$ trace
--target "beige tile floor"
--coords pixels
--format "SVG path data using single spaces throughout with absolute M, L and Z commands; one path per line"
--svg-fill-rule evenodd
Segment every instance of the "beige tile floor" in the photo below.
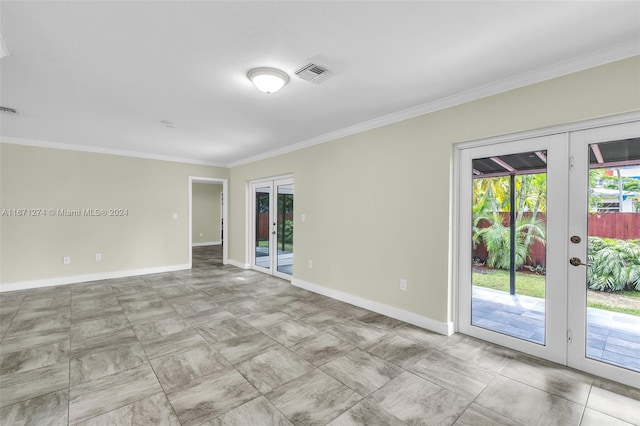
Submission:
M 200 249 L 194 254 L 194 270 L 94 282 L 0 294 L 0 424 L 67 425 L 420 425 L 624 425 L 640 423 L 640 390 L 613 383 L 462 335 L 442 336 L 362 309 L 293 287 L 289 283 L 262 274 L 220 265 L 218 250 Z

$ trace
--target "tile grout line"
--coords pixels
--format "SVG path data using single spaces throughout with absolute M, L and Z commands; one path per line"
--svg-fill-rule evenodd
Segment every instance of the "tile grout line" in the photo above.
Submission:
M 589 399 L 590 396 L 593 388 L 593 382 L 590 386 L 586 401 L 581 414 L 579 425 L 581 425 L 584 419 L 585 414 L 586 416 L 586 411 Z
M 122 305 L 122 303 L 113 289 L 109 280 L 104 280 L 104 284 L 108 285 L 113 294 L 116 298 L 124 316 L 126 319 L 128 324 L 133 332 L 133 327 Z M 146 399 L 141 397 L 141 399 L 125 404 L 119 407 L 114 408 L 104 413 L 98 414 L 82 421 L 90 420 L 118 409 L 125 407 L 141 400 Z M 139 367 L 138 366 L 123 370 L 117 373 L 113 373 L 104 377 L 112 376 L 112 375 L 132 370 Z M 68 424 L 71 425 L 70 422 L 71 418 L 70 417 L 70 407 L 71 399 L 69 398 L 69 411 Z M 145 357 L 148 364 L 153 372 L 153 369 L 147 356 L 145 351 Z M 134 336 L 136 336 L 136 340 L 142 348 L 144 353 L 144 348 L 138 339 L 134 331 Z M 71 381 L 69 377 L 69 395 L 70 397 L 70 393 Z M 109 297 L 104 295 L 102 296 L 98 296 L 93 299 L 97 299 L 103 297 Z M 93 298 L 88 298 L 86 300 L 90 300 Z M 69 373 L 71 375 L 71 368 Z M 69 358 L 69 362 L 72 360 Z M 86 321 L 91 321 L 90 319 Z M 113 346 L 118 346 L 117 344 Z M 88 383 L 87 381 L 83 383 Z M 79 421 L 75 423 L 80 423 Z M 154 373 L 155 376 L 155 370 Z M 101 352 L 96 352 L 99 353 Z M 157 375 L 156 378 L 157 380 Z M 98 379 L 93 379 L 96 380 Z M 162 385 L 161 388 L 162 390 Z M 164 388 L 163 391 L 164 393 Z M 173 406 L 172 409 L 173 411 Z
M 506 377 L 501 375 L 501 373 L 497 373 L 493 379 L 484 387 L 482 391 L 480 391 L 465 410 L 466 411 L 474 403 L 498 415 L 506 418 L 516 423 L 520 424 L 520 422 L 504 414 L 498 412 L 475 401 L 477 401 L 477 400 L 487 387 L 496 380 L 498 376 Z M 464 412 L 460 415 L 464 414 Z
M 165 397 L 167 402 L 179 423 L 182 425 L 182 423 L 169 399 L 165 388 L 162 383 L 159 379 L 155 370 L 143 345 L 134 329 L 133 325 L 126 314 L 121 301 L 116 294 L 116 297 L 121 308 L 134 335 L 138 344 L 139 344 L 143 351 L 145 355 L 146 360 L 157 381 L 160 386 Z M 164 300 L 155 288 L 151 287 L 145 279 L 145 284 L 153 290 L 160 297 Z M 142 399 L 132 402 L 134 403 L 141 400 L 146 398 L 140 398 Z
M 188 324 L 188 327 L 193 330 L 196 334 L 200 336 L 204 339 L 205 343 L 210 349 L 215 351 L 221 355 L 230 365 L 235 371 L 239 374 L 255 389 L 259 396 L 243 403 L 215 417 L 217 419 L 229 412 L 233 410 L 262 396 L 263 398 L 263 394 L 248 380 L 244 376 L 240 371 L 238 371 L 234 364 L 229 361 L 224 355 L 218 352 L 214 347 L 199 330 L 186 320 L 184 316 L 177 312 L 171 303 L 165 299 L 165 297 L 159 294 L 160 297 L 170 306 L 171 306 L 175 313 Z M 178 419 L 178 421 L 182 424 L 173 406 L 170 401 L 162 383 L 160 383 L 164 393 L 167 398 L 167 400 L 171 406 L 174 413 Z M 201 292 L 200 290 L 178 279 L 180 281 L 184 284 L 196 292 Z M 152 368 L 157 379 L 157 374 L 152 366 Z M 231 313 L 235 319 L 237 318 L 235 314 Z M 199 417 L 200 418 L 205 418 L 206 414 Z M 195 418 L 194 421 L 198 421 L 198 418 Z M 211 297 L 208 293 L 204 292 L 206 294 Z M 200 377 L 206 377 L 205 375 Z M 255 329 L 259 332 L 260 330 Z M 210 374 L 215 374 L 214 372 Z
M 256 391 L 259 395 L 254 398 L 227 411 L 223 413 L 215 418 L 218 419 L 231 411 L 257 399 L 261 397 L 263 398 L 273 407 L 285 418 L 290 422 L 293 420 L 287 416 L 278 408 L 258 389 L 256 387 L 236 366 L 234 363 L 233 363 L 222 354 L 219 354 L 230 364 L 233 369 L 247 381 Z M 301 357 L 279 342 L 275 340 L 270 336 L 265 333 L 261 330 L 249 324 L 250 327 L 256 330 L 257 334 L 261 334 L 265 336 L 272 341 L 277 345 L 283 349 L 291 352 L 302 359 Z M 199 330 L 195 328 L 189 324 L 190 327 L 194 328 L 195 331 L 204 338 L 208 345 L 211 346 L 211 349 L 217 351 L 206 339 Z M 229 312 L 233 315 L 233 318 L 238 319 L 244 321 L 241 317 L 227 310 Z M 282 386 L 298 378 L 296 377 L 279 385 Z M 310 363 L 314 370 L 319 370 L 319 368 Z M 282 321 L 277 321 L 274 325 L 286 320 L 286 319 L 280 320 Z M 288 314 L 276 308 L 274 310 Z M 256 355 L 247 359 L 248 360 L 260 355 Z M 269 307 L 265 306 L 263 307 L 269 310 Z M 261 304 L 259 300 L 256 300 L 256 302 Z M 205 293 L 212 297 L 210 294 L 205 292 Z M 256 299 L 252 296 L 249 296 L 253 299 Z M 240 364 L 245 361 L 236 363 Z M 183 319 L 182 315 L 178 314 Z
M 10 328 L 13 322 L 13 321 L 22 307 L 23 303 L 24 305 L 24 300 L 28 295 L 31 291 L 32 290 L 28 290 L 21 300 L 17 310 L 15 312 L 12 316 L 8 326 L 7 326 L 6 330 L 4 330 L 0 339 L 0 343 L 3 341 L 6 334 Z
M 171 409 L 181 426 L 182 422 L 169 398 L 167 391 L 165 387 L 158 377 L 157 373 L 153 367 L 147 353 L 142 344 L 139 340 L 138 335 L 134 332 L 136 338 L 141 346 L 150 365 L 150 367 L 154 374 L 160 385 L 164 395 Z M 160 298 L 168 304 L 177 316 L 184 320 L 184 317 L 178 313 L 175 309 L 163 296 L 158 293 L 156 289 L 150 286 L 158 295 Z M 192 325 L 185 320 L 189 328 L 193 329 L 199 336 L 200 334 Z M 159 359 L 163 357 L 159 356 L 154 359 Z M 133 330 L 133 325 L 132 328 Z M 174 355 L 169 355 L 172 356 Z M 193 419 L 196 420 L 198 419 Z
M 324 333 L 338 340 L 338 341 L 347 343 L 355 348 L 342 353 L 333 359 L 338 359 L 355 350 L 359 351 L 363 351 L 373 358 L 378 359 L 386 363 L 393 365 L 398 368 L 401 375 L 404 372 L 415 378 L 419 379 L 432 384 L 457 396 L 464 398 L 464 396 L 457 392 L 450 390 L 448 384 L 446 387 L 438 383 L 443 381 L 437 374 L 429 374 L 425 373 L 425 377 L 413 371 L 409 370 L 415 363 L 402 362 L 397 364 L 371 352 L 372 348 L 379 344 L 389 336 L 395 336 L 400 337 L 414 343 L 428 352 L 420 352 L 422 356 L 427 357 L 435 351 L 440 353 L 448 358 L 459 361 L 469 363 L 475 366 L 478 359 L 478 355 L 482 355 L 484 353 L 484 349 L 478 353 L 473 352 L 465 359 L 461 358 L 464 354 L 460 351 L 466 349 L 465 345 L 461 346 L 455 349 L 455 346 L 450 346 L 456 344 L 457 340 L 446 341 L 451 343 L 439 344 L 440 340 L 431 339 L 430 336 L 417 334 L 411 331 L 406 333 L 398 329 L 391 331 L 387 330 L 384 328 L 361 321 L 357 318 L 353 318 L 346 320 L 342 319 L 338 324 L 343 324 L 348 321 L 355 321 L 373 329 L 379 330 L 383 335 L 370 344 L 364 345 L 362 347 L 346 342 L 340 337 L 326 331 L 332 327 L 322 328 L 317 327 L 313 324 L 305 321 L 306 317 L 303 315 L 296 317 L 284 311 L 280 310 L 286 303 L 283 305 L 276 305 L 279 307 L 271 307 L 265 306 L 265 309 L 271 309 L 289 316 L 295 321 L 318 329 L 317 333 L 311 336 L 308 336 L 296 343 L 296 345 L 319 334 L 320 333 Z M 495 368 L 489 367 L 488 368 L 493 374 L 493 378 L 485 384 L 482 388 L 468 404 L 463 407 L 459 405 L 457 406 L 461 409 L 453 421 L 456 422 L 468 412 L 472 405 L 476 404 L 484 410 L 487 410 L 487 415 L 491 416 L 490 412 L 502 417 L 506 420 L 513 420 L 510 415 L 506 415 L 477 403 L 478 400 L 482 394 L 488 395 L 486 389 L 499 378 L 513 381 L 533 390 L 537 390 L 551 396 L 555 396 L 556 397 L 574 404 L 582 405 L 582 409 L 580 417 L 580 424 L 584 421 L 586 415 L 586 411 L 590 396 L 594 390 L 595 385 L 592 379 L 587 396 L 585 404 L 579 404 L 562 395 L 570 396 L 570 393 L 564 393 L 560 395 L 541 389 L 537 386 L 524 382 L 526 378 L 514 379 L 506 375 L 510 370 L 505 369 L 514 358 L 506 353 L 498 353 L 498 351 L 490 351 L 488 347 L 486 350 L 493 353 L 497 356 L 500 355 L 504 359 L 509 358 L 510 360 L 500 368 L 499 368 L 501 364 L 498 359 L 495 363 Z M 292 349 L 295 345 L 286 346 L 281 343 L 254 326 L 250 324 L 251 328 L 256 330 L 261 334 L 265 336 L 271 341 L 275 342 L 278 348 L 290 352 L 299 358 L 303 359 L 313 367 L 309 372 L 321 372 L 334 380 L 358 396 L 358 400 L 343 410 L 341 409 L 339 413 L 334 417 L 332 421 L 353 409 L 356 405 L 360 404 L 364 401 L 370 399 L 372 395 L 385 387 L 389 383 L 394 380 L 393 378 L 369 393 L 368 395 L 362 396 L 356 391 L 346 384 L 341 380 L 326 372 L 321 368 L 325 365 L 333 361 L 332 359 L 326 360 L 323 364 L 318 366 L 309 361 L 308 361 Z M 174 277 L 176 284 L 182 284 L 194 291 L 202 293 L 203 297 L 206 295 L 215 298 L 217 288 L 224 290 L 226 285 L 232 286 L 236 281 L 235 276 L 238 275 L 234 272 L 229 276 L 234 279 L 225 284 L 223 279 L 218 282 L 215 278 L 211 278 L 211 286 L 204 286 L 200 288 L 194 287 L 189 284 L 190 280 L 186 277 L 181 278 L 172 274 L 168 274 L 168 278 Z M 257 392 L 257 396 L 247 401 L 243 402 L 231 409 L 226 409 L 223 413 L 216 416 L 215 419 L 219 419 L 225 415 L 231 412 L 262 397 L 270 406 L 269 411 L 275 414 L 276 412 L 283 416 L 284 419 L 291 420 L 262 393 L 249 379 L 249 376 L 245 376 L 238 368 L 235 364 L 227 360 L 228 363 L 233 367 L 237 374 L 243 377 L 246 382 L 250 384 L 253 389 Z M 240 302 L 234 302 L 234 298 L 240 301 L 247 299 L 249 301 L 255 300 L 259 305 L 261 300 L 256 294 L 249 294 L 243 291 L 243 289 L 239 289 L 236 293 L 232 292 L 229 293 L 230 296 L 225 305 L 218 305 L 222 308 L 230 306 Z M 161 384 L 162 394 L 171 407 L 172 413 L 178 418 L 178 422 L 181 423 L 173 406 L 169 400 L 167 392 L 158 377 L 158 374 L 151 364 L 151 360 L 144 349 L 138 336 L 134 330 L 135 342 L 142 346 L 144 357 L 146 364 L 150 366 L 158 383 Z M 174 314 L 179 318 L 186 321 L 184 317 L 178 313 L 170 302 L 168 301 L 183 296 L 179 293 L 172 296 L 164 296 L 160 294 L 156 288 L 150 285 L 153 282 L 145 280 L 144 285 L 148 288 L 154 290 L 155 294 L 165 303 L 170 305 Z M 67 424 L 70 424 L 70 405 L 71 369 L 71 356 L 68 357 L 69 367 L 69 382 L 67 388 L 69 399 L 67 406 L 67 412 L 68 420 Z M 390 350 L 394 348 L 396 350 L 409 343 L 405 342 L 397 345 L 391 342 L 388 342 L 389 348 L 385 347 L 383 352 L 377 351 L 377 353 L 382 353 L 387 358 Z M 286 290 L 280 291 L 280 286 L 274 286 L 272 291 L 261 292 L 261 294 L 267 295 L 272 294 L 277 302 L 277 295 L 284 295 Z M 133 330 L 133 325 L 128 315 L 124 312 L 122 300 L 116 295 L 118 305 L 125 316 L 129 329 Z M 13 315 L 11 321 L 14 321 L 15 317 L 24 305 L 26 299 L 30 293 L 26 293 L 20 302 L 18 309 Z M 194 331 L 200 337 L 204 338 L 201 332 L 194 327 L 191 323 L 187 321 L 188 329 Z M 252 277 L 249 277 L 249 279 L 251 286 L 265 284 L 264 280 L 256 280 L 254 281 Z M 271 391 L 298 379 L 294 378 L 284 383 L 278 384 L 275 388 L 270 390 Z M 217 351 L 213 344 L 205 339 L 207 347 L 214 351 Z M 235 313 L 231 312 L 232 316 L 237 320 L 244 321 L 243 317 Z M 74 300 L 73 292 L 70 292 L 70 313 Z M 105 283 L 108 284 L 110 290 L 114 293 L 114 288 L 110 282 L 112 280 L 105 280 Z M 263 351 L 253 355 L 250 359 L 265 353 L 269 350 Z M 69 329 L 69 341 L 71 341 L 71 332 L 72 324 L 70 320 Z M 296 292 L 295 296 L 301 298 L 293 301 L 303 301 L 303 295 L 299 296 Z M 300 310 L 296 307 L 296 313 L 305 311 L 301 305 Z M 286 342 L 293 341 L 293 339 L 285 336 L 284 338 Z M 101 415 L 119 409 L 115 408 L 98 415 Z M 386 412 L 391 415 L 393 413 L 385 411 L 381 406 L 378 406 L 379 409 Z M 170 295 L 173 293 L 171 288 L 166 293 Z M 371 338 L 366 333 L 361 335 L 363 337 Z M 164 285 L 160 279 L 158 282 L 160 286 Z M 447 348 L 454 348 L 454 350 L 447 352 Z M 464 387 L 459 390 L 464 391 L 468 389 Z M 472 410 L 469 415 L 474 416 L 474 412 Z M 220 353 L 221 357 L 226 360 L 226 357 Z M 219 276 L 222 277 L 227 276 L 225 273 Z M 142 322 L 152 321 L 154 320 L 142 320 Z M 292 335 L 297 335 L 296 329 Z M 423 342 L 430 342 L 433 341 L 433 343 L 427 344 Z M 54 393 L 59 391 L 53 391 L 46 394 Z M 146 315 L 150 315 L 154 312 L 149 312 Z M 286 320 L 282 319 L 275 324 Z M 408 361 L 413 358 L 408 358 L 404 361 Z M 275 335 L 279 338 L 280 334 L 279 333 Z M 471 348 L 475 348 L 475 346 L 468 346 Z M 603 413 L 602 414 L 609 416 L 609 414 Z M 203 283 L 209 282 L 207 279 Z M 197 418 L 203 418 L 205 415 Z M 203 276 L 199 278 L 207 278 Z M 237 365 L 241 365 L 240 361 Z M 580 380 L 576 381 L 580 384 Z M 178 292 L 181 289 L 177 288 Z M 236 297 L 231 297 L 232 294 Z M 214 284 L 220 284 L 220 286 L 216 285 Z M 162 289 L 164 287 L 157 287 Z M 140 401 L 139 399 L 134 402 Z M 510 410 L 509 413 L 513 414 Z M 92 299 L 90 296 L 88 299 Z M 425 340 L 422 342 L 419 340 Z M 140 315 L 144 317 L 145 315 Z M 520 375 L 515 376 L 520 377 Z

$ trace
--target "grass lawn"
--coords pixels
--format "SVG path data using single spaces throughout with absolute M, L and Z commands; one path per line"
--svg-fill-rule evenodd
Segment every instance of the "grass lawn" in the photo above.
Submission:
M 588 293 L 587 302 L 588 306 L 601 309 L 624 313 L 632 315 L 640 316 L 640 292 L 636 291 L 621 291 L 613 293 L 609 293 L 589 290 Z M 613 309 L 609 306 L 615 305 Z
M 621 291 L 613 293 L 608 293 L 588 290 L 587 305 L 594 308 L 640 316 L 640 292 L 634 291 Z M 516 272 L 516 293 L 523 295 L 541 298 L 544 298 L 545 292 L 545 277 L 541 275 L 528 274 Z M 473 272 L 473 284 L 482 287 L 508 292 L 509 290 L 509 272 L 502 270 L 493 270 L 489 269 L 481 273 Z
M 257 247 L 269 247 L 269 241 L 258 241 L 258 243 Z M 293 243 L 285 243 L 285 251 L 293 252 Z M 280 243 L 278 245 L 278 250 L 282 250 L 282 247 Z
M 518 294 L 541 298 L 545 298 L 545 276 L 542 275 L 528 274 L 516 272 L 516 293 Z M 487 273 L 473 273 L 473 284 L 482 287 L 508 292 L 510 283 L 508 271 L 500 270 L 494 270 L 490 269 L 485 271 Z

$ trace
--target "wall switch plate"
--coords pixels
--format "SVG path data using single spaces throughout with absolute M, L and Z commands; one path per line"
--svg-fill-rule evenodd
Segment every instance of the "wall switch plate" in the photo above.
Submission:
M 308 268 L 311 269 L 313 268 L 313 265 L 312 260 L 309 260 L 308 263 Z
M 172 218 L 173 216 L 173 220 L 177 220 L 178 219 L 178 215 L 177 213 L 173 213 Z
M 303 214 L 301 214 L 301 222 L 305 222 L 306 220 L 306 216 L 303 212 Z
M 400 289 L 404 291 L 408 290 L 407 289 L 407 280 L 405 279 L 400 279 Z
M 63 256 L 63 264 L 70 264 L 71 262 L 71 260 L 69 256 L 65 256 L 64 258 Z
M 95 261 L 102 261 L 102 254 L 100 253 L 96 253 L 95 256 Z

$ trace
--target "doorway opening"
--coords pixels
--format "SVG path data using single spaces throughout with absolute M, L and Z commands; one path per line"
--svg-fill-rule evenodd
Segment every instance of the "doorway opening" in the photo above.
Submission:
M 227 219 L 228 210 L 225 196 L 228 192 L 228 180 L 221 178 L 213 178 L 189 176 L 188 183 L 189 227 L 188 250 L 190 267 L 194 268 L 194 252 L 199 264 L 228 264 L 228 245 L 223 241 L 228 240 Z
M 460 332 L 594 374 L 634 386 L 640 382 L 640 231 L 640 121 L 635 118 L 618 123 L 549 132 L 547 136 L 519 136 L 515 139 L 463 144 L 457 147 L 456 229 L 457 327 Z
M 293 242 L 294 228 L 294 186 L 292 177 L 288 176 L 273 179 L 251 182 L 251 237 L 251 268 L 290 280 L 293 272 L 294 246 Z

